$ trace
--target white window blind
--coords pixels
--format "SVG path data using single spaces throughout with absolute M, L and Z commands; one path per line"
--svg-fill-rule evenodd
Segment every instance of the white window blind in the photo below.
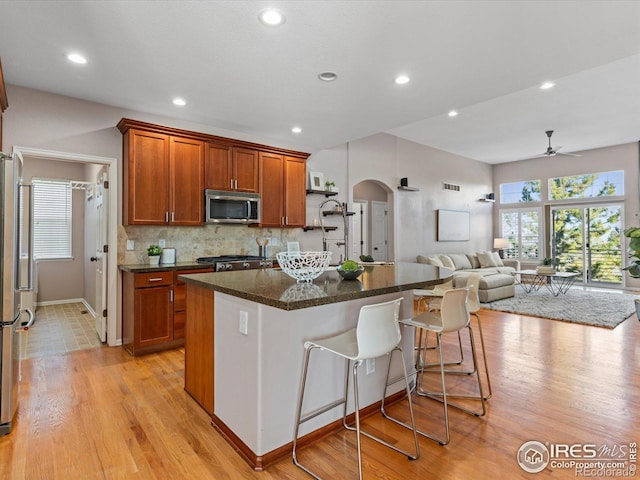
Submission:
M 67 259 L 72 257 L 72 189 L 70 180 L 42 179 L 33 179 L 33 247 L 34 257 L 38 259 Z

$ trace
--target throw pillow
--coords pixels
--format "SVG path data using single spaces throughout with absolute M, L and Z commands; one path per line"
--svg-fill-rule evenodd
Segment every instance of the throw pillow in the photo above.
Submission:
M 494 259 L 496 266 L 504 266 L 504 264 L 498 253 L 499 252 L 492 252 L 492 255 Z
M 456 268 L 452 260 L 451 259 L 448 255 L 439 255 L 439 258 L 445 268 L 449 268 L 450 269 L 455 270 Z
M 466 254 L 466 255 L 470 262 L 471 266 L 471 268 L 476 269 L 480 268 L 480 264 L 478 259 L 476 255 L 470 254 Z
M 481 268 L 493 267 L 497 266 L 493 257 L 492 252 L 486 251 L 488 252 L 477 252 L 477 255 Z
M 437 257 L 433 256 L 429 256 L 431 257 L 427 257 L 427 259 L 430 265 L 440 267 L 444 267 L 444 265 L 442 261 Z
M 462 254 L 450 254 L 449 257 L 455 265 L 455 270 L 467 269 L 471 269 L 472 267 L 470 262 L 466 255 Z

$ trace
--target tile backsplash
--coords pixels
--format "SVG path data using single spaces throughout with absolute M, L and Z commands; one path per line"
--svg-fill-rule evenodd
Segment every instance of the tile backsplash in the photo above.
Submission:
M 246 226 L 226 225 L 208 225 L 197 227 L 141 226 L 124 226 L 120 225 L 118 233 L 118 264 L 136 264 L 147 263 L 146 248 L 152 244 L 158 244 L 160 239 L 165 239 L 165 247 L 176 248 L 176 262 L 190 262 L 201 256 L 214 256 L 228 254 L 258 255 L 258 246 L 255 238 L 267 238 L 272 239 L 269 244 L 267 254 L 272 258 L 278 251 L 286 250 L 286 242 L 296 240 L 301 229 L 263 228 L 250 228 Z M 134 250 L 126 250 L 127 240 L 134 240 Z

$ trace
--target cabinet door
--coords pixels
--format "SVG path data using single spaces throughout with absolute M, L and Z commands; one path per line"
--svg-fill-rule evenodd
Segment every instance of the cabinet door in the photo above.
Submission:
M 204 202 L 203 157 L 204 145 L 201 141 L 186 139 L 178 137 L 170 137 L 170 170 L 171 200 L 170 223 L 176 225 L 204 225 Z
M 273 226 L 278 227 L 282 226 L 284 217 L 283 204 L 283 165 L 284 159 L 282 155 L 260 152 L 260 181 L 261 213 L 260 226 Z
M 170 190 L 169 192 L 169 136 L 131 129 L 125 137 L 125 183 L 122 202 L 127 206 L 124 215 L 123 224 L 165 224 L 168 220 Z
M 258 151 L 247 149 L 233 147 L 233 168 L 234 190 L 241 192 L 248 192 L 257 193 L 259 190 L 258 176 L 259 168 L 259 158 Z
M 205 188 L 217 190 L 231 190 L 232 172 L 232 162 L 231 147 L 207 143 L 205 146 Z
M 144 288 L 136 289 L 135 294 L 135 318 L 134 347 L 144 347 L 163 343 L 172 340 L 173 332 L 173 313 L 172 290 L 171 286 L 164 287 Z
M 283 199 L 284 205 L 285 225 L 289 227 L 304 227 L 306 219 L 306 163 L 303 159 L 291 157 L 284 157 L 284 194 Z

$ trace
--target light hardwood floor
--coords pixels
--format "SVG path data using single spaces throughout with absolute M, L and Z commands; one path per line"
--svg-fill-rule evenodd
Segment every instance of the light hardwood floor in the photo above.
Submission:
M 120 348 L 100 348 L 23 361 L 20 406 L 14 432 L 0 439 L 0 480 L 35 479 L 310 479 L 287 459 L 262 472 L 253 472 L 213 429 L 204 413 L 184 391 L 183 349 L 133 358 Z M 476 418 L 451 409 L 451 444 L 443 447 L 421 437 L 421 458 L 414 462 L 366 439 L 362 442 L 366 479 L 516 479 L 575 478 L 575 471 L 549 468 L 538 474 L 523 473 L 516 461 L 516 452 L 523 442 L 619 444 L 640 441 L 640 325 L 635 315 L 613 330 L 488 311 L 481 311 L 494 391 L 485 417 Z M 357 478 L 353 433 L 340 432 L 301 452 L 300 457 L 327 479 Z M 441 406 L 432 400 L 418 399 L 416 409 L 419 424 L 426 430 L 440 429 Z M 376 416 L 364 421 L 366 427 L 410 447 L 407 431 Z M 391 408 L 403 416 L 405 407 L 400 404 Z

